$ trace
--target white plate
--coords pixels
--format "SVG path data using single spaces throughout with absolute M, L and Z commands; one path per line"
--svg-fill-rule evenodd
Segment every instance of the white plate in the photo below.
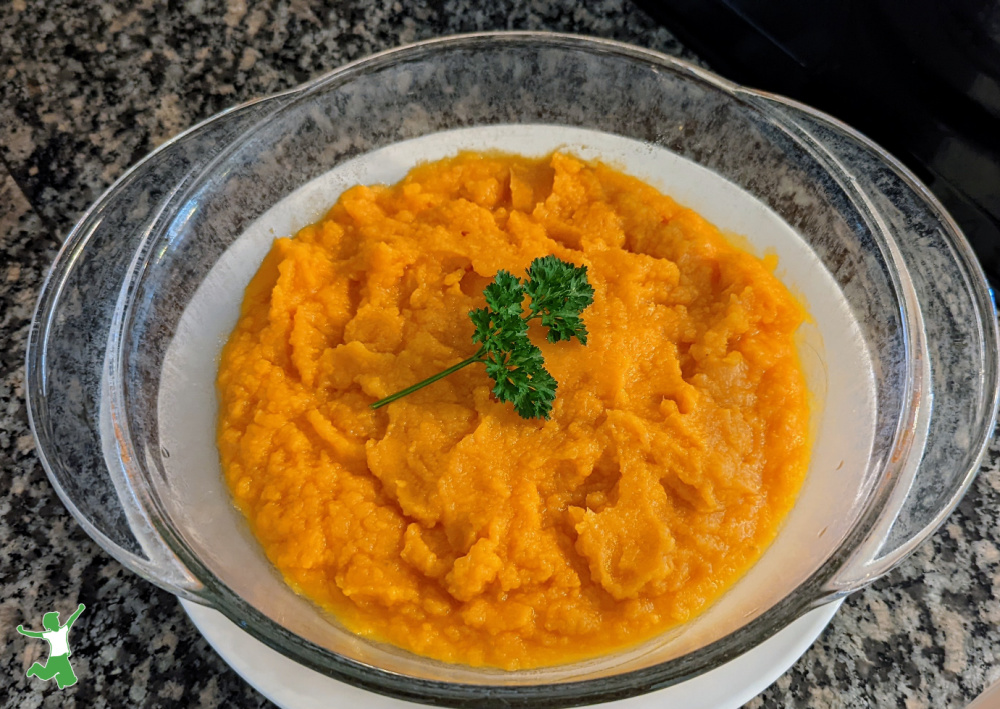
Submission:
M 207 641 L 238 674 L 268 699 L 283 709 L 325 709 L 344 707 L 363 707 L 367 709 L 404 709 L 422 706 L 372 693 L 341 682 L 294 662 L 251 636 L 217 611 L 182 599 L 182 606 Z M 641 696 L 602 705 L 606 709 L 648 709 L 671 706 L 687 709 L 736 709 L 764 690 L 790 668 L 818 637 L 841 605 L 840 600 L 813 610 L 756 647 L 719 668 L 674 686 Z

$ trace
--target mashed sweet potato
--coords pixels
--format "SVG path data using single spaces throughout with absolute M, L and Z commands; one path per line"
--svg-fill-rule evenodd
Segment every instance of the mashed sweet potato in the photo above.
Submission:
M 276 243 L 247 290 L 238 323 L 223 351 L 218 379 L 220 410 L 218 442 L 227 484 L 267 555 L 294 588 L 330 611 L 355 632 L 446 661 L 513 669 L 560 663 L 637 643 L 698 613 L 735 582 L 766 548 L 795 499 L 808 465 L 808 398 L 793 338 L 804 312 L 772 272 L 774 264 L 733 248 L 707 221 L 642 182 L 605 166 L 557 153 L 542 161 L 476 153 L 417 167 L 398 185 L 350 188 L 322 221 Z M 483 306 L 483 288 L 500 268 L 521 276 L 532 259 L 549 254 L 588 267 L 596 299 L 584 313 L 590 342 L 546 342 L 540 329 L 531 333 L 559 387 L 550 421 L 521 419 L 510 406 L 491 399 L 491 381 L 480 364 L 472 366 L 377 411 L 369 404 L 472 355 L 470 309 Z

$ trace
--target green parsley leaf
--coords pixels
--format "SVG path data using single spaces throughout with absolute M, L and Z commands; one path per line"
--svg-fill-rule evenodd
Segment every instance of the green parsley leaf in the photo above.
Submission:
M 587 267 L 567 263 L 551 255 L 534 260 L 527 271 L 529 279 L 522 289 L 531 297 L 530 318 L 540 317 L 543 326 L 549 328 L 548 340 L 553 343 L 562 340 L 571 340 L 575 335 L 585 346 L 588 334 L 580 313 L 593 302 L 594 291 L 587 278 Z
M 505 270 L 499 270 L 492 281 L 484 290 L 484 294 L 487 305 L 495 317 L 503 319 L 511 317 L 522 318 L 522 305 L 525 292 L 520 280 Z
M 544 360 L 540 349 L 525 338 L 516 344 L 508 354 L 502 371 L 495 369 L 491 374 L 489 365 L 487 370 L 495 382 L 493 393 L 499 400 L 513 403 L 515 410 L 524 418 L 549 418 L 558 383 L 544 367 Z

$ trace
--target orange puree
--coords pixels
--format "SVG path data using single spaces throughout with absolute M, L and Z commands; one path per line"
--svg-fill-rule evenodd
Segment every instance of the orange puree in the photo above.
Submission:
M 541 161 L 496 154 L 469 154 L 417 167 L 395 186 L 358 186 L 346 191 L 322 221 L 276 243 L 246 291 L 238 324 L 223 352 L 218 379 L 220 410 L 218 441 L 226 481 L 266 554 L 295 589 L 331 612 L 351 630 L 444 661 L 516 669 L 564 662 L 634 644 L 700 613 L 759 558 L 792 505 L 808 465 L 808 396 L 792 336 L 805 314 L 772 272 L 774 259 L 761 260 L 730 246 L 710 223 L 644 183 L 608 167 L 557 153 Z M 595 302 L 583 313 L 590 341 L 549 343 L 536 321 L 530 334 L 559 384 L 551 420 L 521 419 L 510 405 L 491 400 L 491 382 L 481 365 L 473 365 L 376 411 L 370 404 L 474 354 L 470 310 L 484 305 L 483 288 L 500 268 L 522 277 L 532 259 L 549 254 L 588 267 Z

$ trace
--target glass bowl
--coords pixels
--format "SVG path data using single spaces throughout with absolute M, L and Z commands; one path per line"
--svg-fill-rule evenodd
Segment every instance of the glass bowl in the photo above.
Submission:
M 754 647 L 808 610 L 861 588 L 893 567 L 944 521 L 974 477 L 994 426 L 997 407 L 997 331 L 992 295 L 965 238 L 932 196 L 905 168 L 863 137 L 829 117 L 785 99 L 747 90 L 681 61 L 647 50 L 604 40 L 540 33 L 486 33 L 423 42 L 363 59 L 291 91 L 234 108 L 181 134 L 133 167 L 88 211 L 66 241 L 43 287 L 29 340 L 26 395 L 39 455 L 60 498 L 90 535 L 126 567 L 179 596 L 214 607 L 274 649 L 329 676 L 403 699 L 453 706 L 568 706 L 622 698 L 674 684 L 711 669 Z M 799 501 L 761 561 L 702 616 L 639 646 L 583 662 L 511 672 L 440 663 L 353 635 L 288 588 L 263 556 L 225 489 L 215 452 L 214 376 L 219 348 L 235 321 L 242 290 L 270 241 L 316 219 L 352 181 L 400 178 L 417 158 L 474 146 L 535 153 L 560 146 L 634 167 L 724 228 L 743 234 L 753 249 L 778 251 L 782 276 L 814 314 L 800 347 L 815 402 L 813 459 Z

